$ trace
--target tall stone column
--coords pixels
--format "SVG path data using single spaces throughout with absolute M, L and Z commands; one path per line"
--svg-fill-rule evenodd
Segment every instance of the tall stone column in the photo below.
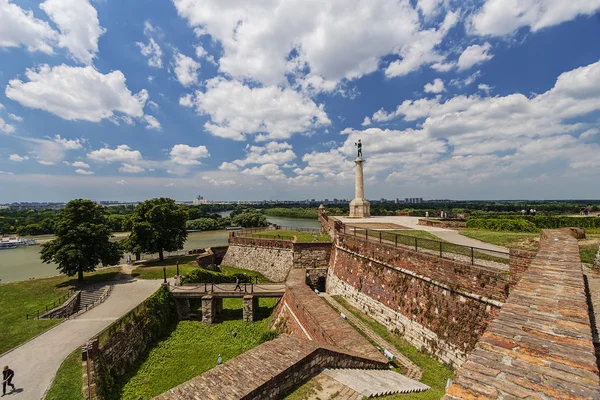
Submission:
M 363 168 L 363 164 L 365 161 L 362 157 L 358 157 L 355 161 L 356 167 L 355 194 L 355 198 L 351 201 L 350 206 L 350 218 L 366 218 L 370 217 L 370 204 L 364 197 L 364 189 Z

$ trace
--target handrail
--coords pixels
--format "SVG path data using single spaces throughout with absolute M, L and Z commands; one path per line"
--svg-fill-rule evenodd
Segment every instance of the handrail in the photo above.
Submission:
M 72 296 L 76 292 L 75 288 L 71 288 L 68 293 L 62 296 L 57 300 L 56 300 L 51 304 L 53 305 L 47 304 L 44 312 L 44 308 L 38 309 L 31 315 L 32 319 L 39 319 L 41 315 L 49 311 L 62 304 Z M 26 313 L 26 320 L 30 320 L 30 313 Z M 49 317 L 52 318 L 54 317 Z

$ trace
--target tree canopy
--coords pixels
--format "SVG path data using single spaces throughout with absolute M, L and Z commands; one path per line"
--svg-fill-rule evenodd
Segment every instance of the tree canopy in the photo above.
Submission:
M 114 265 L 118 264 L 122 256 L 117 243 L 110 241 L 112 231 L 104 215 L 102 207 L 89 200 L 71 200 L 58 214 L 55 223 L 55 239 L 42 245 L 40 256 L 43 262 L 48 263 L 52 262 L 59 264 L 57 268 L 60 272 L 69 276 L 78 275 L 78 280 L 83 282 L 83 272 L 93 272 L 99 264 L 106 265 Z
M 164 251 L 174 251 L 182 249 L 187 238 L 186 223 L 188 217 L 188 213 L 185 207 L 175 204 L 174 200 L 166 198 L 155 198 L 141 203 L 136 206 L 132 215 L 126 223 L 126 227 L 131 231 L 130 235 L 128 239 L 127 247 L 135 253 L 159 253 L 159 257 L 161 261 L 164 259 Z

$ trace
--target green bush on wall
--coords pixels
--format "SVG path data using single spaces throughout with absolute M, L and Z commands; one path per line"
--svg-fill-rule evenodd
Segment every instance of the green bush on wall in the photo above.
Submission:
M 487 216 L 479 215 L 476 217 L 471 217 L 467 218 L 467 227 L 473 229 L 478 229 L 498 231 L 529 232 L 534 232 L 540 229 L 550 229 L 571 227 L 588 228 L 600 228 L 600 217 L 569 217 L 559 216 L 555 217 L 549 216 L 532 216 L 504 215 L 506 216 L 490 215 Z
M 187 275 L 182 277 L 182 284 L 199 283 L 231 283 L 236 281 L 236 278 L 238 278 L 240 282 L 245 282 L 248 280 L 248 276 L 244 274 L 239 272 L 226 274 L 221 272 L 217 272 L 204 269 L 196 269 L 191 272 Z

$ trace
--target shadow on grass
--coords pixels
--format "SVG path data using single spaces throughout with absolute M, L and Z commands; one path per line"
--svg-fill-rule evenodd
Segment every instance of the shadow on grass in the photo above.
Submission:
M 119 267 L 110 267 L 107 271 L 100 270 L 88 276 L 84 276 L 84 282 L 79 282 L 76 277 L 70 279 L 56 285 L 56 287 L 60 288 L 67 287 L 79 288 L 87 286 L 94 284 L 105 283 L 109 281 L 112 281 L 119 272 Z

